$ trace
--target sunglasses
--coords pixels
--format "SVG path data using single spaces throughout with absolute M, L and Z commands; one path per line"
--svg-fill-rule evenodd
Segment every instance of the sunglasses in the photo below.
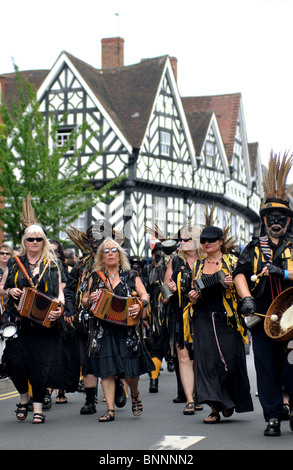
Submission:
M 5 256 L 10 256 L 12 255 L 8 252 L 0 252 L 0 255 Z
M 32 238 L 34 237 L 30 237 L 26 239 L 26 241 L 31 242 L 37 241 L 38 242 L 42 242 L 43 240 L 43 238 L 41 237 L 36 237 Z
M 219 238 L 200 238 L 200 242 L 201 244 L 205 244 L 206 242 L 209 243 L 213 243 L 219 240 Z
M 118 250 L 118 248 L 116 247 L 112 247 L 114 248 L 107 248 L 103 250 L 103 253 L 109 253 L 110 251 L 113 252 L 117 252 Z
M 191 238 L 182 238 L 178 241 L 183 242 L 187 242 L 193 239 Z

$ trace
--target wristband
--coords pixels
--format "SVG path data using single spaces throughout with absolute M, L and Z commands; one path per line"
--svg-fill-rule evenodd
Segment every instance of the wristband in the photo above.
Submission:
M 289 274 L 288 270 L 284 270 L 284 278 L 285 280 L 289 279 Z
M 148 303 L 148 301 L 144 299 L 142 301 L 143 305 L 143 308 L 147 307 Z

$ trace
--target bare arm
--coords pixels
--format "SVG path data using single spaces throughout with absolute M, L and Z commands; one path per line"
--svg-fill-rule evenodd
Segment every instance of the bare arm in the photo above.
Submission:
M 249 289 L 247 281 L 244 275 L 244 274 L 239 273 L 241 274 L 237 274 L 234 279 L 234 283 L 238 294 L 240 298 L 248 297 L 252 297 L 252 296 Z

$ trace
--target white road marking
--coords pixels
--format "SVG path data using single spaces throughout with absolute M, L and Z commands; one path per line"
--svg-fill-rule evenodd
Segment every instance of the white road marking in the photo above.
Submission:
M 152 446 L 151 445 L 150 450 L 183 450 L 195 444 L 201 440 L 205 438 L 205 436 L 185 436 L 167 435 L 162 438 L 162 439 Z

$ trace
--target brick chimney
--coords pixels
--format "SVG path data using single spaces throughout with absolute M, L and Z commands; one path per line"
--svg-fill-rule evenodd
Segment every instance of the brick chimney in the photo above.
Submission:
M 106 69 L 116 67 L 120 67 L 124 65 L 124 39 L 119 37 L 114 38 L 108 38 L 102 39 L 102 69 Z

